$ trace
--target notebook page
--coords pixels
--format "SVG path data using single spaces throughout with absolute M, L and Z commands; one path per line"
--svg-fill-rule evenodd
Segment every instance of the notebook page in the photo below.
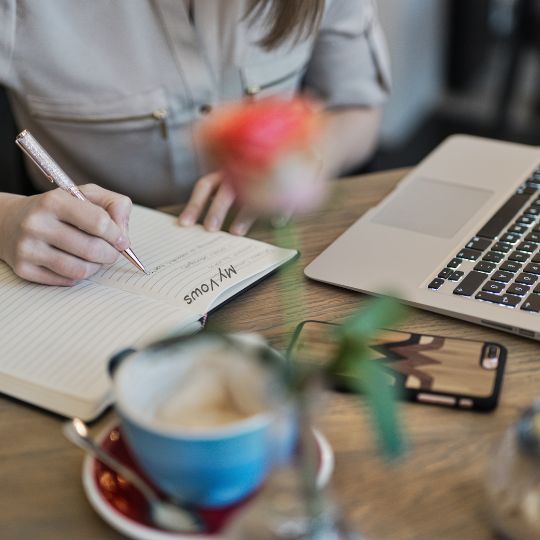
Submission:
M 175 217 L 141 207 L 134 206 L 130 224 L 130 236 L 132 248 L 151 274 L 146 275 L 134 268 L 130 262 L 121 257 L 114 265 L 105 268 L 91 279 L 96 282 L 177 305 L 192 313 L 205 314 L 220 296 L 227 296 L 226 291 L 237 286 L 259 274 L 268 272 L 295 255 L 296 251 L 279 248 L 248 238 L 234 236 L 224 232 L 209 233 L 200 226 L 184 227 L 177 225 Z
M 120 290 L 109 289 L 86 280 L 73 287 L 52 287 L 29 283 L 17 277 L 8 266 L 0 262 L 0 391 L 10 394 L 10 388 L 3 387 L 5 380 L 13 377 L 54 392 L 59 392 L 82 400 L 93 401 L 103 399 L 109 387 L 106 365 L 110 356 L 121 349 L 159 337 L 188 323 L 188 319 L 182 321 L 178 310 L 171 306 L 131 295 Z

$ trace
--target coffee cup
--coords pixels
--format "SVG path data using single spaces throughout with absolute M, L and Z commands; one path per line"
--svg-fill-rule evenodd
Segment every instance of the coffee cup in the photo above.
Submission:
M 159 489 L 183 503 L 212 508 L 226 506 L 240 501 L 259 487 L 274 466 L 289 461 L 295 445 L 296 431 L 293 412 L 285 400 L 273 366 L 282 361 L 279 355 L 258 340 L 205 334 L 193 337 L 178 339 L 120 356 L 110 362 L 116 410 L 120 418 L 122 433 L 132 454 L 145 473 Z

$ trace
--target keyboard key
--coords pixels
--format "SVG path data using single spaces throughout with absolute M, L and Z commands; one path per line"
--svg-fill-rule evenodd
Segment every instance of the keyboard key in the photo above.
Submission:
M 524 268 L 524 272 L 528 272 L 528 273 L 540 275 L 540 263 L 530 263 Z
M 531 253 L 536 250 L 538 246 L 534 243 L 530 242 L 521 242 L 516 248 L 517 250 Z
M 494 251 L 498 252 L 505 253 L 509 252 L 512 248 L 512 245 L 509 243 L 501 242 L 497 242 L 491 247 L 492 251 Z
M 501 304 L 506 305 L 512 307 L 514 307 L 521 302 L 522 298 L 521 297 L 509 294 L 505 294 L 503 295 L 502 296 L 502 300 Z
M 524 188 L 521 192 L 530 195 L 536 193 L 537 189 L 536 184 L 532 183 L 526 185 L 528 186 Z
M 504 283 L 493 281 L 489 281 L 482 286 L 482 290 L 494 293 L 499 293 L 505 288 L 506 284 Z
M 533 205 L 531 206 L 525 210 L 525 214 L 533 216 L 537 216 L 540 215 L 540 207 L 538 206 Z
M 490 251 L 484 255 L 483 260 L 486 261 L 498 263 L 502 261 L 504 258 L 504 254 L 492 251 Z
M 540 294 L 540 284 L 538 284 L 533 291 L 533 293 Z
M 522 299 L 518 296 L 510 295 L 506 294 L 502 295 L 495 294 L 483 291 L 481 291 L 474 297 L 477 299 L 495 303 L 505 305 L 507 305 L 511 307 L 515 307 Z
M 518 251 L 515 251 L 509 255 L 509 260 L 520 262 L 525 262 L 530 257 L 530 253 Z
M 522 264 L 515 261 L 506 260 L 500 267 L 500 271 L 501 270 L 514 273 L 518 272 L 521 268 Z
M 445 282 L 445 280 L 441 278 L 435 278 L 428 286 L 428 288 L 433 289 L 435 290 L 440 288 Z
M 514 276 L 512 273 L 508 272 L 501 271 L 497 271 L 491 276 L 491 280 L 506 283 L 510 282 Z
M 480 286 L 484 282 L 487 277 L 485 273 L 475 271 L 471 271 L 461 282 L 454 290 L 453 293 L 459 295 L 467 296 L 471 296 Z
M 537 254 L 532 258 L 531 262 L 536 263 L 540 263 L 540 253 L 538 254 Z
M 507 233 L 517 234 L 521 234 L 525 233 L 528 229 L 529 228 L 519 224 L 515 224 L 507 230 Z
M 450 275 L 448 279 L 452 281 L 458 281 L 463 277 L 464 273 L 464 272 L 455 270 L 451 275 Z
M 523 303 L 521 307 L 522 310 L 533 312 L 540 312 L 540 295 L 536 294 L 531 294 Z
M 482 272 L 489 273 L 493 271 L 496 267 L 496 264 L 491 262 L 483 261 L 484 260 L 480 261 L 475 265 L 474 270 L 476 270 Z
M 458 258 L 475 261 L 481 256 L 481 252 L 473 249 L 463 248 L 456 256 L 456 258 Z
M 537 244 L 540 244 L 540 233 L 538 232 L 532 232 L 526 236 L 525 239 L 528 242 L 533 242 Z
M 530 285 L 534 284 L 538 279 L 538 276 L 533 274 L 525 273 L 521 273 L 516 277 L 515 282 L 523 284 Z
M 438 275 L 439 278 L 445 279 L 449 277 L 453 272 L 454 271 L 450 268 L 444 268 Z
M 466 246 L 466 248 L 482 251 L 486 250 L 490 245 L 491 244 L 491 240 L 485 238 L 473 237 Z
M 481 300 L 490 302 L 497 303 L 497 304 L 502 303 L 502 296 L 497 294 L 487 292 L 483 291 L 480 291 L 480 292 L 476 294 L 475 298 Z
M 513 244 L 519 241 L 521 237 L 521 235 L 520 234 L 512 233 L 507 233 L 501 237 L 501 241 Z
M 529 195 L 516 193 L 509 198 L 480 230 L 477 234 L 477 236 L 493 239 L 498 236 L 501 231 L 505 228 L 510 220 L 512 220 L 515 215 L 527 202 L 529 198 Z
M 517 222 L 518 224 L 529 225 L 533 224 L 536 221 L 534 217 L 523 214 L 517 220 Z
M 462 263 L 462 259 L 457 258 L 453 258 L 447 265 L 447 267 L 452 268 L 457 268 Z
M 530 287 L 526 285 L 514 283 L 508 287 L 506 293 L 521 296 L 525 295 L 530 291 Z

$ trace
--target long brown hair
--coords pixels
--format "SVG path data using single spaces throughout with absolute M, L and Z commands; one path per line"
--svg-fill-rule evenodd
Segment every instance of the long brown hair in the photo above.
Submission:
M 252 0 L 246 17 L 259 16 L 266 16 L 265 23 L 268 29 L 259 44 L 267 49 L 272 49 L 292 38 L 298 41 L 306 38 L 318 28 L 324 10 L 325 0 Z

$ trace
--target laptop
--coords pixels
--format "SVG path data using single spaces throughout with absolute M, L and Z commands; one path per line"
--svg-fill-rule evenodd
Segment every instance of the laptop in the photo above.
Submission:
M 411 305 L 535 339 L 540 340 L 540 148 L 462 135 L 454 135 L 441 144 L 407 175 L 389 195 L 362 216 L 307 267 L 304 273 L 311 279 L 371 294 L 394 294 Z

